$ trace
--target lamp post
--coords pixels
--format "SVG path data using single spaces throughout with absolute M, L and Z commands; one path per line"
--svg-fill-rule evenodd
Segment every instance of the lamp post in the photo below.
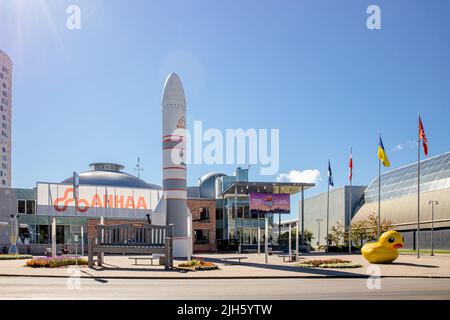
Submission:
M 431 244 L 431 251 L 430 256 L 434 256 L 433 247 L 433 240 L 434 222 L 434 206 L 439 204 L 439 202 L 435 200 L 431 200 L 427 203 L 431 205 L 431 238 L 430 236 Z
M 318 218 L 314 221 L 318 222 L 318 238 L 317 240 L 318 250 L 320 246 L 320 224 L 323 220 L 320 218 Z
M 75 201 L 75 233 L 74 238 L 75 246 L 76 266 L 77 269 L 78 267 L 78 225 L 77 214 L 78 210 L 79 190 L 79 180 L 80 180 L 79 176 L 77 172 L 73 172 L 73 197 Z

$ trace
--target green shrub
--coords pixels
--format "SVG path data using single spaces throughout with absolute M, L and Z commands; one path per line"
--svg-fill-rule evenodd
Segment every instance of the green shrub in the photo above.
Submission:
M 307 268 L 317 267 L 318 268 L 355 268 L 362 267 L 362 265 L 358 264 L 354 264 L 350 261 L 349 260 L 337 259 L 326 259 L 322 260 L 310 260 L 306 261 L 296 264 L 296 266 Z
M 51 257 L 49 258 L 38 258 L 27 261 L 26 266 L 32 267 L 35 268 L 54 268 L 61 267 L 78 264 L 79 265 L 86 265 L 88 264 L 87 260 L 81 258 L 71 257 Z
M 180 264 L 177 266 L 181 269 L 188 269 L 196 271 L 202 271 L 219 269 L 219 267 L 215 264 L 211 262 L 206 262 L 202 260 L 191 259 L 193 260 L 189 261 Z
M 0 254 L 0 260 L 13 260 L 26 259 L 30 259 L 34 257 L 32 255 L 22 254 L 16 254 L 18 255 L 10 254 Z

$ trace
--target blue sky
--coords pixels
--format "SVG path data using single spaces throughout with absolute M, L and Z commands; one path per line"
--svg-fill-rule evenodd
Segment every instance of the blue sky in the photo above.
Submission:
M 248 0 L 244 1 L 204 0 L 189 1 L 123 0 L 51 0 L 0 0 L 0 48 L 11 56 L 14 62 L 13 87 L 13 187 L 34 187 L 37 181 L 61 181 L 75 171 L 84 172 L 92 161 L 110 161 L 124 164 L 131 174 L 139 155 L 145 170 L 141 175 L 146 181 L 161 184 L 161 157 L 160 148 L 161 124 L 160 101 L 165 77 L 172 71 L 178 72 L 183 82 L 188 100 L 188 128 L 198 119 L 208 128 L 280 128 L 280 171 L 319 169 L 323 180 L 307 196 L 326 190 L 327 158 L 331 159 L 335 185 L 347 184 L 349 147 L 353 145 L 354 185 L 366 185 L 377 175 L 376 148 L 380 131 L 393 168 L 415 161 L 417 151 L 413 141 L 417 135 L 417 112 L 421 112 L 432 156 L 449 150 L 450 88 L 450 1 L 366 1 L 356 0 L 336 1 Z M 233 172 L 234 166 L 191 165 L 188 172 L 189 185 L 195 184 L 198 177 L 209 171 Z M 67 30 L 65 9 L 73 3 L 81 7 L 81 30 Z M 381 9 L 382 30 L 367 30 L 368 4 L 378 4 Z M 259 177 L 259 167 L 252 166 L 250 176 L 252 180 L 273 180 L 277 176 Z

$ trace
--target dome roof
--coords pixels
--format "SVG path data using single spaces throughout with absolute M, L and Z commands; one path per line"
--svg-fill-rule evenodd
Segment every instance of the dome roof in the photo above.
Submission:
M 225 174 L 217 172 L 211 172 L 204 175 L 200 178 L 198 183 L 199 193 L 201 198 L 215 198 L 215 182 L 216 178 L 223 176 L 225 176 Z
M 120 171 L 125 167 L 121 165 L 110 163 L 94 163 L 90 165 L 92 170 L 79 174 L 80 180 L 80 185 L 95 185 L 119 187 L 139 188 L 154 189 L 161 190 L 160 186 L 148 183 L 137 177 Z M 69 177 L 61 182 L 63 184 L 73 184 L 73 177 Z

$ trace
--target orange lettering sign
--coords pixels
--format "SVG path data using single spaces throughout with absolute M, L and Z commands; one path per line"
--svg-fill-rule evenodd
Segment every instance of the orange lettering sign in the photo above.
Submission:
M 91 207 L 105 208 L 107 207 L 111 208 L 132 209 L 148 209 L 147 203 L 144 196 L 138 197 L 136 206 L 135 199 L 133 196 L 128 196 L 125 204 L 125 199 L 123 195 L 118 195 L 114 196 L 112 195 L 106 196 L 108 195 L 101 196 L 97 193 L 92 196 L 90 200 L 83 198 L 79 198 L 78 201 L 77 212 L 86 212 Z M 64 192 L 63 197 L 57 199 L 53 202 L 53 206 L 56 211 L 61 212 L 65 212 L 70 204 L 76 200 L 73 197 L 73 188 L 67 188 Z

